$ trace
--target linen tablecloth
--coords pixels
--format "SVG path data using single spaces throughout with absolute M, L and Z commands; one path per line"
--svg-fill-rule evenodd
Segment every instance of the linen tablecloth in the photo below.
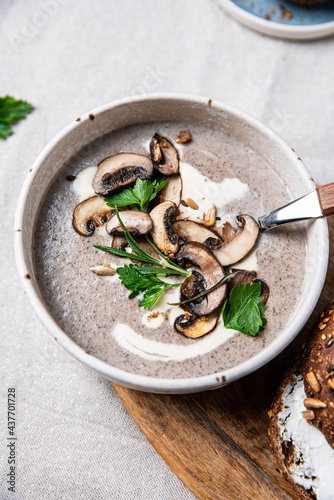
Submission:
M 122 0 L 80 0 L 2 0 L 0 4 L 0 96 L 8 94 L 30 101 L 36 107 L 32 114 L 15 126 L 13 135 L 6 140 L 0 140 L 1 272 L 0 461 L 0 499 L 38 500 L 51 499 L 190 500 L 195 498 L 168 468 L 139 431 L 119 400 L 110 383 L 81 365 L 53 341 L 30 308 L 17 276 L 13 250 L 13 222 L 17 201 L 25 176 L 38 154 L 53 136 L 71 121 L 90 109 L 122 97 L 150 92 L 173 92 L 207 96 L 238 107 L 264 121 L 282 136 L 300 155 L 318 183 L 333 181 L 334 166 L 333 113 L 334 89 L 334 38 L 312 42 L 294 42 L 270 38 L 252 31 L 228 16 L 214 0 Z M 15 493 L 8 490 L 7 394 L 10 387 L 16 390 L 17 460 Z

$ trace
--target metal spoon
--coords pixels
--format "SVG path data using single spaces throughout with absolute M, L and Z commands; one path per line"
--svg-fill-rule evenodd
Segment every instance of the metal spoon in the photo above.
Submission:
M 333 182 L 320 187 L 304 196 L 268 213 L 266 215 L 259 217 L 257 221 L 261 232 L 263 232 L 278 226 L 294 222 L 328 216 L 334 214 L 334 182 Z

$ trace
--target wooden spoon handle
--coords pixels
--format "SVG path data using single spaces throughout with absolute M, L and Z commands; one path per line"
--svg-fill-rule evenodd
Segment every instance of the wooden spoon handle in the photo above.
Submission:
M 319 201 L 321 208 L 322 213 L 324 216 L 328 216 L 334 214 L 334 182 L 318 187 L 317 190 Z

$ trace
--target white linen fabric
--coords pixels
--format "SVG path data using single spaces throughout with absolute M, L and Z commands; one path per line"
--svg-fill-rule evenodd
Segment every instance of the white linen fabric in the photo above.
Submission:
M 10 95 L 30 101 L 35 107 L 33 113 L 15 126 L 13 136 L 0 141 L 1 270 L 0 405 L 0 499 L 36 500 L 49 499 L 191 500 L 195 498 L 176 477 L 148 443 L 125 410 L 110 383 L 82 366 L 56 344 L 36 318 L 23 293 L 16 272 L 13 250 L 13 220 L 18 197 L 24 179 L 37 155 L 59 130 L 86 111 L 121 97 L 150 92 L 172 92 L 202 95 L 236 106 L 264 121 L 281 135 L 300 155 L 319 184 L 333 180 L 334 166 L 333 113 L 334 91 L 334 38 L 312 42 L 293 42 L 266 37 L 250 30 L 231 18 L 212 0 L 122 0 L 80 0 L 1 0 L 0 8 L 0 95 Z M 15 386 L 17 395 L 17 466 L 16 494 L 7 490 L 7 389 Z

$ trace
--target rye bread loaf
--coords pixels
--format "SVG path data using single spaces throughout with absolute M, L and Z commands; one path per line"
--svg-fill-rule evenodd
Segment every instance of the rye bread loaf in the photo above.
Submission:
M 309 455 L 311 446 L 301 444 L 303 439 L 307 440 L 310 433 L 310 439 L 319 438 L 331 458 L 329 463 L 328 474 L 334 477 L 334 301 L 332 301 L 318 318 L 307 341 L 302 354 L 296 361 L 294 366 L 288 371 L 278 391 L 269 413 L 270 420 L 269 433 L 274 460 L 278 466 L 282 474 L 293 486 L 301 499 L 316 499 L 319 488 L 320 475 L 318 478 L 310 466 Z M 307 431 L 302 438 L 292 437 L 291 428 L 298 417 L 302 424 L 296 427 L 300 433 L 302 428 Z M 334 490 L 326 498 L 334 498 Z M 317 430 L 309 429 L 307 425 L 314 426 Z
M 334 449 L 334 300 L 324 309 L 313 328 L 312 333 L 307 341 L 303 355 L 301 365 L 301 372 L 304 379 L 305 391 L 307 398 L 305 406 L 314 411 L 314 418 L 309 422 L 321 430 L 330 446 Z

